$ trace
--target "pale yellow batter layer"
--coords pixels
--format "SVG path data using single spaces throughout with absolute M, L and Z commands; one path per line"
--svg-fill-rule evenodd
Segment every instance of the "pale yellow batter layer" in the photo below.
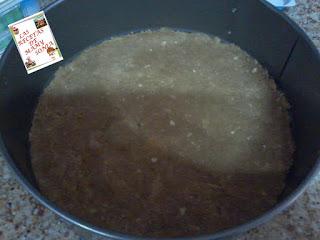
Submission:
M 33 168 L 41 190 L 48 198 L 65 210 L 96 225 L 112 230 L 147 236 L 181 236 L 213 232 L 241 223 L 260 214 L 275 204 L 278 196 L 283 189 L 285 176 L 290 165 L 293 149 L 286 101 L 276 88 L 274 82 L 260 65 L 237 46 L 223 43 L 204 34 L 179 32 L 163 29 L 156 32 L 145 32 L 112 39 L 86 50 L 71 62 L 57 71 L 53 80 L 41 97 L 35 113 L 30 136 Z

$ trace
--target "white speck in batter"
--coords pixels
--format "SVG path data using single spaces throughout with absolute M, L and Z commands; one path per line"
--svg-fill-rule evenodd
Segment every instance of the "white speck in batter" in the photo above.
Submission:
M 187 135 L 188 138 L 192 136 L 193 135 L 190 131 Z
M 235 134 L 235 131 L 231 131 L 230 134 L 233 135 Z
M 155 163 L 159 160 L 155 157 L 152 157 L 151 160 L 152 163 Z
M 191 71 L 194 73 L 196 73 L 196 70 L 194 69 Z
M 172 120 L 170 120 L 170 124 L 171 126 L 175 126 L 175 122 Z
M 138 84 L 138 87 L 141 88 L 144 86 L 142 84 Z
M 237 8 L 233 8 L 232 11 L 232 13 L 235 13 L 239 10 Z
M 163 47 L 167 45 L 167 42 L 166 41 L 162 41 L 161 43 L 161 47 L 162 45 Z
M 233 57 L 234 60 L 238 60 L 239 58 L 240 57 L 237 56 Z
M 251 72 L 254 73 L 256 73 L 258 69 L 257 68 L 253 68 Z
M 150 66 L 150 64 L 148 64 L 143 67 L 145 68 L 149 68 Z
M 180 215 L 184 216 L 182 215 L 185 215 L 186 211 L 186 208 L 184 207 L 182 207 L 179 209 Z

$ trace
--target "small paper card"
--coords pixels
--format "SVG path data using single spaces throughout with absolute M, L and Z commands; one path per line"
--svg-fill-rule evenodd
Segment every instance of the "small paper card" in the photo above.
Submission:
M 55 39 L 45 15 L 43 11 L 42 11 L 35 14 L 8 25 L 13 38 L 21 57 L 28 74 L 29 74 L 57 62 L 63 60 L 62 55 Z

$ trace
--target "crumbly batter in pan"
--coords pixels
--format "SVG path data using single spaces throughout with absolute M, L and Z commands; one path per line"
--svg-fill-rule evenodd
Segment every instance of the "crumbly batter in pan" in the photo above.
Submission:
M 84 51 L 71 62 L 59 69 L 41 97 L 34 116 L 30 137 L 33 168 L 41 191 L 61 208 L 95 225 L 120 232 L 147 236 L 174 237 L 210 233 L 244 222 L 262 213 L 274 205 L 284 186 L 285 176 L 290 165 L 293 147 L 287 110 L 288 104 L 266 72 L 257 62 L 238 47 L 200 33 L 186 33 L 162 29 L 155 32 L 145 32 L 114 38 Z

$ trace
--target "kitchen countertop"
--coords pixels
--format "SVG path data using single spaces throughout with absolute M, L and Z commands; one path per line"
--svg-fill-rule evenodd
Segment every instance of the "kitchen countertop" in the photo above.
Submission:
M 38 240 L 42 239 L 49 240 L 59 239 L 70 240 L 78 240 L 82 239 L 71 225 L 64 222 L 53 213 L 42 206 L 28 193 L 19 184 L 0 153 L 0 240 Z M 236 240 L 320 240 L 320 174 L 306 191 L 290 208 L 267 223 L 235 239 Z M 288 10 L 287 14 L 301 26 L 308 34 L 320 51 L 320 0 L 298 0 L 297 6 Z

